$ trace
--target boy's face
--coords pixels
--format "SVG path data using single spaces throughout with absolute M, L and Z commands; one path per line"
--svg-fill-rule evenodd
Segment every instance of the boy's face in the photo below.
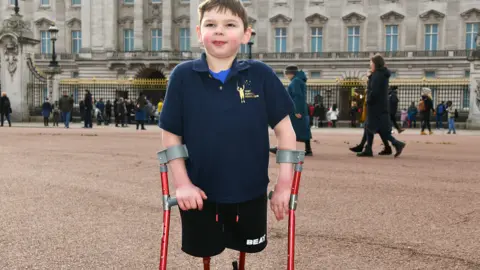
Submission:
M 228 8 L 225 12 L 220 12 L 216 9 L 205 12 L 200 26 L 197 26 L 197 33 L 199 41 L 205 48 L 207 54 L 217 58 L 228 58 L 236 55 L 241 44 L 247 44 L 251 35 L 251 29 L 249 28 L 245 30 L 242 21 L 238 16 L 234 16 Z

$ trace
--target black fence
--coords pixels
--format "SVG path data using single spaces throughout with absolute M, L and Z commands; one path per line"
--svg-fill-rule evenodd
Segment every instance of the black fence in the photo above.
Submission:
M 74 98 L 74 115 L 78 115 L 78 104 L 84 97 L 87 89 L 91 92 L 95 100 L 113 101 L 117 98 L 122 97 L 128 100 L 135 100 L 140 92 L 144 92 L 154 106 L 165 95 L 167 82 L 166 80 L 149 79 L 117 80 L 75 79 L 67 79 L 60 82 L 59 88 L 60 96 L 66 93 Z M 398 86 L 399 110 L 407 109 L 413 101 L 417 105 L 421 95 L 422 88 L 426 87 L 432 90 L 433 101 L 435 105 L 443 101 L 451 101 L 460 113 L 468 114 L 470 99 L 469 79 L 392 79 L 390 85 Z M 310 80 L 307 85 L 307 102 L 311 104 L 316 103 L 322 103 L 327 108 L 337 105 L 340 111 L 339 120 L 349 120 L 349 112 L 353 101 L 357 102 L 357 106 L 362 107 L 365 100 L 366 86 L 366 81 L 355 79 L 346 79 L 342 80 Z M 28 85 L 28 102 L 31 110 L 31 115 L 40 115 L 42 105 L 49 93 L 47 84 L 43 78 L 32 74 L 31 81 Z M 289 82 L 285 82 L 286 87 Z

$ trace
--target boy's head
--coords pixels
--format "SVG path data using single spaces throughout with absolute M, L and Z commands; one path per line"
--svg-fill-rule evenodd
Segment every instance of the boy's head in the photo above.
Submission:
M 240 0 L 206 0 L 200 4 L 198 10 L 200 23 L 197 27 L 197 33 L 199 41 L 204 47 L 207 54 L 217 58 L 226 58 L 236 56 L 241 44 L 246 44 L 250 40 L 251 30 L 248 26 L 248 17 L 245 9 Z

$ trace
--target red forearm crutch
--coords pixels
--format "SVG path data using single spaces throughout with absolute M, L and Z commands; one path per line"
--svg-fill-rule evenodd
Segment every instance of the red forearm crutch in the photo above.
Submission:
M 303 168 L 303 164 L 305 156 L 305 151 L 278 150 L 276 154 L 276 163 L 290 163 L 295 165 L 290 197 L 289 208 L 288 233 L 288 251 L 287 270 L 294 270 L 295 244 L 295 212 L 297 207 L 299 186 L 301 177 L 301 173 Z M 273 192 L 270 192 L 269 197 L 273 196 Z
M 178 145 L 166 149 L 157 153 L 158 160 L 160 161 L 160 172 L 162 188 L 163 214 L 163 230 L 161 242 L 159 270 L 166 270 L 168 250 L 168 242 L 169 236 L 170 220 L 171 208 L 176 205 L 177 205 L 177 201 L 174 197 L 170 197 L 168 178 L 168 169 L 167 164 L 172 160 L 180 158 L 188 159 L 188 153 L 186 147 L 183 145 Z

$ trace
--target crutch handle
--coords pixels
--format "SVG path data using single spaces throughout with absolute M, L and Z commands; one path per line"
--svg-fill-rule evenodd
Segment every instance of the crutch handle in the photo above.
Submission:
M 178 204 L 176 197 L 169 197 L 167 200 L 167 204 L 171 207 L 177 206 Z

